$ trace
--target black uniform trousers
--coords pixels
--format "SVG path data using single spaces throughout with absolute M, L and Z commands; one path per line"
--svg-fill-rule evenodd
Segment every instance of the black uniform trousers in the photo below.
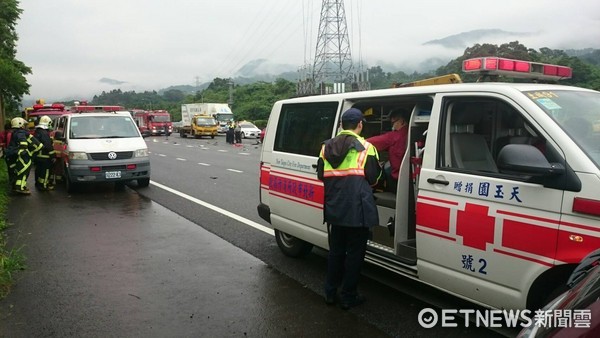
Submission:
M 331 296 L 335 294 L 341 285 L 340 295 L 342 302 L 353 300 L 357 295 L 357 287 L 359 280 L 361 268 L 364 260 L 370 229 L 366 227 L 351 227 L 331 225 L 328 238 L 329 244 L 328 264 L 327 275 L 325 286 L 325 294 Z

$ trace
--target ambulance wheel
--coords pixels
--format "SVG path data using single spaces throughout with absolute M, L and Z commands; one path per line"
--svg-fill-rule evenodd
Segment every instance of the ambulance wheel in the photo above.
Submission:
M 185 132 L 181 131 L 180 132 L 180 137 L 182 138 L 186 138 L 186 136 L 187 136 Z
M 138 187 L 148 187 L 150 182 L 150 178 L 144 178 L 142 179 L 138 179 L 137 181 Z
M 211 135 L 211 139 L 214 139 L 216 137 L 213 135 Z
M 290 235 L 278 230 L 275 230 L 276 241 L 281 251 L 287 256 L 297 258 L 303 257 L 307 255 L 312 249 L 313 245 L 307 242 Z

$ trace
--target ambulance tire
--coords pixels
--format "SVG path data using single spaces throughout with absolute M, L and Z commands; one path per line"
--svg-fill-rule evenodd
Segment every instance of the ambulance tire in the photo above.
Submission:
M 290 235 L 278 230 L 275 230 L 276 241 L 280 249 L 284 255 L 295 258 L 300 258 L 306 256 L 312 249 L 313 245 L 307 242 Z

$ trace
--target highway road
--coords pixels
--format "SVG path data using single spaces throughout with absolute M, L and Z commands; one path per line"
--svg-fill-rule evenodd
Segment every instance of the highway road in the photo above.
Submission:
M 153 171 L 150 187 L 137 188 L 135 182 L 122 192 L 110 184 L 82 186 L 76 193 L 68 194 L 62 185 L 51 193 L 34 191 L 31 196 L 11 200 L 8 217 L 12 225 L 7 231 L 10 242 L 27 256 L 27 269 L 15 274 L 17 282 L 11 294 L 0 302 L 0 337 L 59 336 L 272 336 L 443 337 L 485 337 L 516 336 L 517 330 L 487 329 L 457 318 L 458 327 L 423 328 L 417 319 L 423 309 L 477 309 L 475 305 L 371 265 L 366 265 L 359 289 L 368 298 L 365 304 L 347 311 L 325 305 L 321 294 L 326 267 L 326 251 L 316 248 L 304 259 L 293 259 L 283 255 L 278 248 L 269 224 L 259 218 L 256 209 L 258 202 L 258 179 L 261 145 L 252 140 L 245 140 L 242 146 L 227 145 L 222 137 L 211 139 L 186 139 L 172 136 L 167 140 L 163 137 L 147 137 Z
M 305 287 L 320 295 L 326 267 L 326 252 L 317 248 L 305 259 L 292 259 L 283 255 L 277 247 L 270 225 L 259 217 L 256 210 L 258 203 L 258 180 L 261 145 L 250 139 L 245 139 L 242 146 L 233 146 L 224 142 L 224 136 L 213 139 L 194 139 L 171 136 L 168 141 L 163 137 L 147 137 L 152 166 L 151 187 L 136 190 L 142 195 L 147 197 L 197 224 L 263 261 L 282 273 L 296 280 Z M 360 290 L 368 299 L 367 303 L 350 311 L 392 336 L 442 335 L 447 337 L 460 336 L 492 336 L 497 335 L 514 336 L 518 331 L 502 329 L 495 331 L 472 327 L 423 329 L 417 322 L 418 313 L 424 308 L 477 309 L 475 305 L 448 295 L 414 281 L 390 273 L 368 264 L 364 270 L 365 278 L 361 281 Z

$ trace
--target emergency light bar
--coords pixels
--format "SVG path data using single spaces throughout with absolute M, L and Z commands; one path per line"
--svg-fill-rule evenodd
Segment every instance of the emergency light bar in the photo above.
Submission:
M 556 81 L 562 79 L 568 79 L 572 77 L 572 68 L 563 66 L 539 63 L 534 62 L 493 57 L 482 57 L 478 58 L 474 58 L 463 61 L 463 72 L 478 72 L 487 75 L 500 75 L 512 77 L 535 79 Z
M 31 107 L 33 107 L 33 110 L 39 110 L 43 109 L 48 110 L 64 110 L 65 106 L 66 105 L 58 103 L 55 103 L 51 104 L 35 104 Z
M 76 106 L 70 108 L 72 112 L 80 113 L 84 113 L 89 112 L 87 113 L 100 112 L 125 111 L 124 107 L 120 106 L 91 106 L 84 105 L 80 106 Z

